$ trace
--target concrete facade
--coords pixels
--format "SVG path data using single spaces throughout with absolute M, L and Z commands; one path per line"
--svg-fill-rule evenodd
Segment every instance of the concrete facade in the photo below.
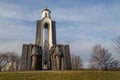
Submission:
M 56 41 L 56 31 L 55 20 L 54 22 L 51 18 L 51 11 L 46 8 L 42 12 L 42 19 L 36 21 L 37 25 L 36 30 L 36 37 L 35 44 L 23 44 L 21 59 L 21 65 L 20 67 L 22 71 L 29 70 L 71 70 L 71 63 L 70 54 L 69 45 L 57 44 Z
M 69 49 L 69 45 L 66 45 L 58 44 L 53 46 L 52 46 L 50 54 L 51 54 L 51 66 L 52 64 L 51 69 L 54 70 L 71 70 L 71 62 Z

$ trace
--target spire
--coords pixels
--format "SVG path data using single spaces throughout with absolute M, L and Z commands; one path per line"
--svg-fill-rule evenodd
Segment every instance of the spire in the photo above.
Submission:
M 51 12 L 47 7 L 43 10 L 42 11 L 42 18 L 43 18 L 47 17 L 50 18 L 50 14 Z

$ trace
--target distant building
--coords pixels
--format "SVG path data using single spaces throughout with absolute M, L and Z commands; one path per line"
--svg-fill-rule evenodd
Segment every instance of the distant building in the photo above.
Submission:
M 51 11 L 47 8 L 42 11 L 42 18 L 41 20 L 37 20 L 36 37 L 36 39 L 35 44 L 23 44 L 22 54 L 21 59 L 21 64 L 20 69 L 23 70 L 71 70 L 71 63 L 70 54 L 69 45 L 57 44 L 56 41 L 56 29 L 55 20 L 54 22 L 51 18 Z

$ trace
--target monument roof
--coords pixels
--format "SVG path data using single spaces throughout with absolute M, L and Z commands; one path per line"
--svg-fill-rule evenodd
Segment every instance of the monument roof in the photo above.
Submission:
M 48 8 L 44 8 L 46 9 L 42 10 L 42 12 L 45 11 L 47 11 L 51 13 L 51 12 Z

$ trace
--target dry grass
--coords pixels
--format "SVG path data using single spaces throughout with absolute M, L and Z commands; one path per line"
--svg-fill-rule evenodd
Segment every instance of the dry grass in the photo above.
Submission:
M 24 72 L 0 72 L 0 80 L 120 80 L 120 71 L 105 71 L 107 72 L 103 71 L 28 71 Z

